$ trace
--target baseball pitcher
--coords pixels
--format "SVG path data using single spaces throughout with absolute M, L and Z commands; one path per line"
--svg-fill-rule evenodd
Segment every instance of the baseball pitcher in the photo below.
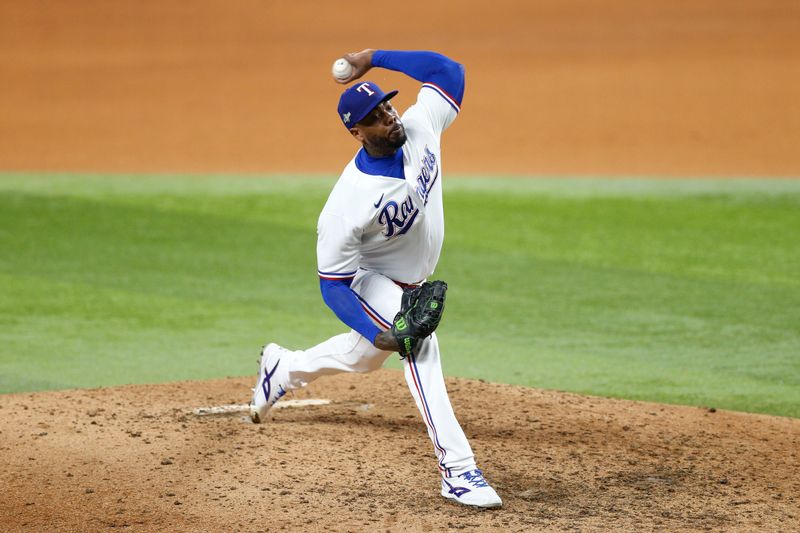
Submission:
M 337 116 L 346 130 L 362 146 L 344 169 L 319 216 L 317 249 L 318 271 L 323 300 L 351 330 L 308 349 L 292 351 L 271 343 L 262 350 L 259 375 L 249 410 L 255 424 L 265 420 L 268 410 L 289 390 L 302 387 L 322 376 L 343 372 L 367 372 L 379 369 L 393 351 L 403 356 L 405 378 L 431 438 L 441 476 L 441 495 L 460 503 L 480 507 L 499 507 L 503 503 L 476 465 L 472 449 L 453 412 L 442 375 L 439 347 L 435 331 L 444 310 L 447 285 L 441 281 L 427 282 L 438 262 L 444 235 L 442 191 L 441 135 L 458 116 L 465 86 L 464 67 L 440 54 L 424 51 L 390 51 L 369 49 L 343 57 L 352 67 L 352 72 L 336 81 L 352 85 L 340 95 Z M 416 102 L 401 117 L 390 103 L 398 91 L 384 92 L 376 83 L 360 80 L 373 66 L 401 72 L 422 83 Z

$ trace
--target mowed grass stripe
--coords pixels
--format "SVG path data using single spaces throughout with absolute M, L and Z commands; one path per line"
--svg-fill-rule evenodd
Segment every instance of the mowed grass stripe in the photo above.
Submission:
M 440 335 L 447 374 L 597 394 L 800 416 L 800 239 L 800 182 L 788 180 L 482 180 L 446 181 L 446 242 L 437 276 L 450 284 L 448 307 Z M 320 300 L 315 269 L 315 220 L 335 177 L 308 176 L 265 179 L 235 176 L 100 176 L 0 174 L 0 284 L 0 391 L 11 391 L 192 379 L 252 373 L 259 344 L 274 340 L 295 348 L 311 346 L 344 328 Z

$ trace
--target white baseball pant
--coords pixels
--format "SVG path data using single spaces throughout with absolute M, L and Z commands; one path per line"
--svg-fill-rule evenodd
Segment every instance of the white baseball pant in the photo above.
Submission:
M 436 453 L 439 468 L 442 474 L 449 477 L 475 468 L 474 455 L 467 439 L 454 414 L 447 392 L 442 373 L 438 342 L 435 333 L 424 341 L 418 355 L 404 358 L 404 373 L 408 386 L 425 423 Z M 300 388 L 322 376 L 345 372 L 369 372 L 381 368 L 386 359 L 393 353 L 376 348 L 371 342 L 354 330 L 349 333 L 337 335 L 307 350 L 293 351 L 288 359 L 288 388 Z M 393 318 L 401 307 L 402 288 L 389 278 L 375 272 L 359 270 L 351 286 L 368 315 L 383 329 L 388 329 Z

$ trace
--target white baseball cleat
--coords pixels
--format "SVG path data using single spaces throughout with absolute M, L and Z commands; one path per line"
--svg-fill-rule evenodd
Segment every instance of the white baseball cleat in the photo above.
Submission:
M 451 499 L 461 504 L 485 508 L 494 508 L 502 506 L 502 501 L 498 495 L 485 479 L 481 470 L 474 469 L 452 477 L 443 477 L 441 494 L 446 498 Z
M 266 415 L 269 410 L 286 392 L 286 379 L 281 379 L 286 376 L 285 359 L 282 366 L 281 357 L 289 351 L 275 343 L 270 343 L 264 347 L 261 354 L 259 375 L 250 404 L 250 416 L 253 423 L 260 423 L 265 420 Z

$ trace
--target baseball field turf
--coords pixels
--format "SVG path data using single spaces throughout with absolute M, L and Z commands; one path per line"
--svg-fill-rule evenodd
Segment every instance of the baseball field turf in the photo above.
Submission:
M 446 374 L 607 396 L 716 407 L 798 417 L 800 410 L 800 180 L 475 179 L 450 179 L 445 184 L 446 240 L 436 277 L 449 282 L 448 304 L 440 335 Z M 315 259 L 315 219 L 335 178 L 314 176 L 120 176 L 40 175 L 2 173 L 0 183 L 0 393 L 246 375 L 255 372 L 257 352 L 266 340 L 297 348 L 313 345 L 345 329 L 320 300 Z

